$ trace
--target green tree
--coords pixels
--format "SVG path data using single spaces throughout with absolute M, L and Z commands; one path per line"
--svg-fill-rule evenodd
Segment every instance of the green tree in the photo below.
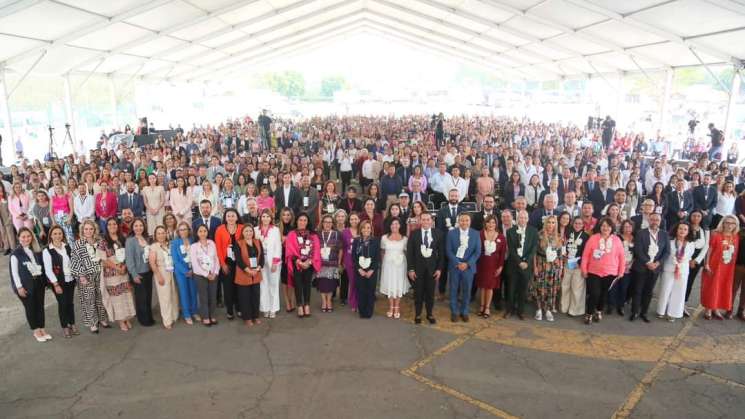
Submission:
M 280 73 L 266 73 L 262 78 L 263 84 L 270 89 L 280 94 L 289 98 L 297 98 L 303 95 L 305 91 L 305 80 L 302 74 L 296 71 L 285 71 Z
M 322 79 L 321 84 L 321 96 L 326 97 L 332 97 L 335 92 L 342 90 L 347 86 L 346 81 L 344 77 L 339 75 L 334 76 L 327 76 Z

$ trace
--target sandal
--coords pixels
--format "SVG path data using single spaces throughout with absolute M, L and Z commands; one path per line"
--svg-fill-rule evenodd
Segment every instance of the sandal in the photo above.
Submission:
M 484 319 L 488 319 L 490 316 L 490 312 L 488 311 L 484 311 L 482 315 L 482 316 Z
M 707 314 L 703 314 L 705 315 L 703 316 L 705 320 L 711 320 L 712 318 L 712 314 L 710 313 L 705 313 Z
M 393 316 L 393 311 L 387 311 L 386 315 L 389 319 L 390 318 Z
M 208 320 L 203 320 L 202 323 L 205 327 L 211 327 L 212 325 L 212 323 Z

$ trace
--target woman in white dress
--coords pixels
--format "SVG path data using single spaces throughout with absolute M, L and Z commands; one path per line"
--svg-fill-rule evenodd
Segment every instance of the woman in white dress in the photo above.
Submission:
M 279 228 L 273 225 L 273 218 L 270 211 L 266 209 L 261 212 L 259 219 L 259 225 L 255 227 L 255 237 L 258 237 L 261 241 L 264 253 L 264 265 L 262 275 L 263 280 L 260 283 L 260 311 L 264 313 L 264 317 L 269 318 L 274 318 L 280 307 L 279 287 L 282 258 L 282 240 Z
M 393 317 L 399 320 L 400 316 L 400 298 L 408 292 L 409 288 L 409 283 L 407 278 L 406 259 L 407 238 L 401 234 L 401 223 L 398 218 L 394 218 L 391 222 L 390 227 L 390 233 L 382 237 L 381 242 L 381 250 L 383 251 L 380 290 L 381 294 L 386 295 L 389 301 L 389 309 L 386 314 L 389 318 Z
M 663 263 L 662 282 L 658 298 L 657 318 L 666 318 L 671 322 L 683 317 L 685 305 L 685 295 L 691 257 L 695 250 L 695 244 L 689 240 L 690 226 L 686 223 L 681 223 L 675 226 L 670 243 L 670 252 L 665 258 Z

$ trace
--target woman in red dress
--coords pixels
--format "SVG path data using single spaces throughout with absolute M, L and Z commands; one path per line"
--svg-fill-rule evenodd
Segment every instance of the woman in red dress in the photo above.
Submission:
M 713 316 L 720 321 L 724 319 L 719 310 L 726 310 L 728 318 L 731 318 L 733 299 L 733 284 L 735 268 L 735 262 L 737 257 L 739 244 L 739 223 L 735 215 L 725 215 L 716 229 L 712 234 L 704 267 L 701 295 L 701 304 L 706 308 L 705 319 L 709 320 Z
M 501 275 L 504 264 L 507 248 L 506 239 L 503 233 L 498 230 L 496 217 L 489 215 L 484 221 L 484 229 L 481 233 L 482 249 L 482 253 L 477 263 L 476 284 L 481 293 L 480 301 L 481 305 L 479 316 L 486 318 L 490 317 L 490 306 L 494 290 L 499 290 L 501 286 Z M 497 298 L 499 299 L 500 292 L 496 291 Z

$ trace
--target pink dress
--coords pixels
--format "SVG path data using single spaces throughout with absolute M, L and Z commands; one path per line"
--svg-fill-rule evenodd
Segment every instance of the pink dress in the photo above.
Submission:
M 66 215 L 70 215 L 69 197 L 66 193 L 65 195 L 61 196 L 54 195 L 51 200 L 52 208 L 52 212 L 55 217 L 58 213 L 62 213 Z
M 274 199 L 272 196 L 263 197 L 259 195 L 256 199 L 258 211 L 260 212 L 264 210 L 264 209 L 268 209 L 273 212 L 274 212 L 275 208 L 275 204 Z

